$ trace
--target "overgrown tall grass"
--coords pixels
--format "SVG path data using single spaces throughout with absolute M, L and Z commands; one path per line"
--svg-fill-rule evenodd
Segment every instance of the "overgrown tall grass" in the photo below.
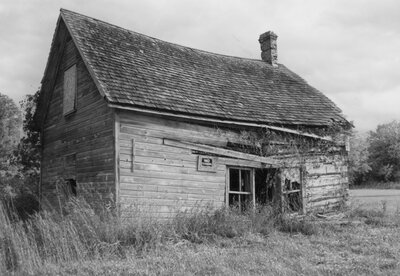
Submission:
M 315 227 L 306 220 L 300 220 L 280 215 L 270 206 L 260 206 L 253 210 L 241 214 L 237 209 L 229 209 L 223 208 L 215 211 L 210 208 L 198 208 L 180 213 L 170 221 L 162 221 L 136 213 L 135 219 L 120 219 L 113 208 L 94 208 L 81 199 L 74 198 L 68 202 L 62 212 L 53 212 L 43 211 L 23 220 L 17 218 L 17 214 L 0 203 L 0 272 L 10 272 L 33 273 L 42 267 L 48 265 L 58 265 L 68 263 L 86 262 L 91 260 L 118 259 L 125 258 L 127 254 L 142 254 L 169 242 L 176 243 L 183 240 L 195 243 L 204 243 L 211 242 L 220 237 L 227 238 L 232 238 L 249 233 L 259 233 L 265 236 L 277 229 L 287 232 L 301 232 L 305 234 L 311 234 L 315 232 Z

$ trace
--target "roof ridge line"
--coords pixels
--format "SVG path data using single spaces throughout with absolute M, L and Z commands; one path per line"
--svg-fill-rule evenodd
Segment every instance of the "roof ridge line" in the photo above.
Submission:
M 110 26 L 112 26 L 125 31 L 129 33 L 133 33 L 137 35 L 140 35 L 147 38 L 157 40 L 161 42 L 166 43 L 183 48 L 184 48 L 208 54 L 231 58 L 253 61 L 257 61 L 263 64 L 270 65 L 260 59 L 259 59 L 229 55 L 217 53 L 192 47 L 188 46 L 186 46 L 176 43 L 167 41 L 151 36 L 138 32 L 110 23 L 103 20 L 99 19 L 89 16 L 77 12 L 62 8 L 60 8 L 60 12 L 64 12 L 64 11 L 88 18 Z M 280 63 L 278 63 L 278 65 L 283 65 Z

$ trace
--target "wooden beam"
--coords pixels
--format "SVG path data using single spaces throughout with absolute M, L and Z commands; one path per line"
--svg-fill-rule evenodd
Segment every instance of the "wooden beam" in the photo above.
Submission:
M 268 157 L 263 157 L 251 154 L 244 153 L 236 151 L 220 148 L 202 144 L 196 144 L 187 142 L 183 142 L 167 139 L 163 139 L 163 144 L 165 145 L 195 150 L 211 153 L 219 155 L 237 158 L 251 161 L 255 161 L 259 162 L 273 166 L 277 166 L 279 163 L 278 161 Z

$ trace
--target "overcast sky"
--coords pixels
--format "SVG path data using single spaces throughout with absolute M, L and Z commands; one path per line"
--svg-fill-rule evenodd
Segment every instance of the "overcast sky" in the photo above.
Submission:
M 18 102 L 27 94 L 34 93 L 39 86 L 43 74 L 60 8 L 66 8 L 132 30 L 164 40 L 195 48 L 223 54 L 251 58 L 260 58 L 259 34 L 272 29 L 278 36 L 278 60 L 328 96 L 342 109 L 348 120 L 354 121 L 357 130 L 374 130 L 377 124 L 385 123 L 395 119 L 400 120 L 400 1 L 394 0 L 368 1 L 364 0 L 340 1 L 316 0 L 309 1 L 301 0 L 284 1 L 280 0 L 211 0 L 191 1 L 187 0 L 97 1 L 70 0 L 66 1 L 46 0 L 0 0 L 0 93 L 8 95 Z

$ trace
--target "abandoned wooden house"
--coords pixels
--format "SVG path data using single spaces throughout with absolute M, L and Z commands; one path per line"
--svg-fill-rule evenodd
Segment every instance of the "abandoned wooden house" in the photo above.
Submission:
M 258 37 L 262 52 L 260 60 L 221 55 L 173 44 L 131 31 L 77 13 L 61 9 L 44 75 L 35 119 L 42 132 L 41 200 L 55 201 L 64 188 L 77 195 L 100 194 L 102 198 L 114 201 L 123 213 L 129 213 L 128 206 L 146 204 L 160 216 L 169 216 L 183 209 L 206 204 L 216 207 L 231 206 L 246 208 L 255 204 L 277 204 L 284 210 L 302 212 L 339 207 L 346 201 L 348 189 L 346 136 L 342 132 L 351 127 L 337 106 L 325 96 L 283 65 L 277 62 L 276 34 L 267 32 Z

